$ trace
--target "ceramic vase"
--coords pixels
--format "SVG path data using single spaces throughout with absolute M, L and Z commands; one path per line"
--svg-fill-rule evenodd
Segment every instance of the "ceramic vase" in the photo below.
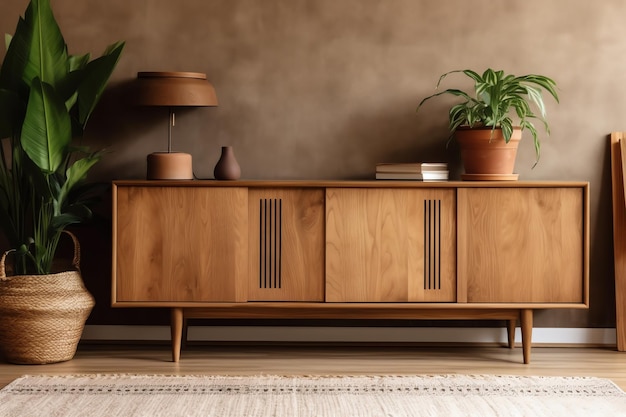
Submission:
M 215 179 L 220 180 L 235 180 L 240 178 L 241 174 L 241 170 L 239 165 L 235 157 L 234 152 L 232 146 L 222 146 L 221 156 L 216 165 L 214 169 L 214 175 Z

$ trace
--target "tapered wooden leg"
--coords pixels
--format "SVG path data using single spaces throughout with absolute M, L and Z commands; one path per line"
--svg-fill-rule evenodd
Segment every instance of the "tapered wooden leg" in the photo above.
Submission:
M 530 357 L 532 340 L 533 318 L 533 309 L 525 309 L 520 311 L 520 320 L 522 337 L 523 357 L 524 364 L 530 364 Z
M 171 313 L 171 328 L 172 356 L 173 362 L 179 362 L 181 349 L 181 345 L 183 329 L 183 308 L 172 308 Z
M 515 347 L 515 336 L 516 324 L 516 320 L 508 320 L 507 325 L 508 346 L 511 350 Z

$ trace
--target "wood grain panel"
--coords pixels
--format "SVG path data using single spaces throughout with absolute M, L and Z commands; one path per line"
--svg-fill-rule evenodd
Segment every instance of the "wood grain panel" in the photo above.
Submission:
M 459 281 L 467 282 L 467 298 L 469 302 L 513 302 L 586 303 L 585 284 L 585 235 L 583 222 L 585 205 L 584 188 L 500 188 L 458 189 L 459 235 Z
M 249 256 L 248 301 L 324 301 L 324 189 L 272 189 L 260 188 L 249 190 Z
M 194 188 L 170 186 L 166 187 L 117 187 L 114 233 L 114 251 L 116 259 L 114 302 L 136 301 L 157 302 L 188 301 L 198 302 L 221 301 L 245 301 L 248 244 L 247 237 L 247 190 L 243 188 Z
M 397 302 L 420 301 L 454 301 L 456 296 L 456 277 L 455 256 L 456 238 L 454 221 L 455 215 L 454 190 L 422 189 L 378 189 L 327 188 L 326 200 L 326 302 Z M 433 273 L 439 278 L 431 279 Z

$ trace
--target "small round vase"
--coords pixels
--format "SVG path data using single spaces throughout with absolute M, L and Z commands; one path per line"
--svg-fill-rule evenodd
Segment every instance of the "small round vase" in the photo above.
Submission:
M 241 170 L 239 165 L 235 157 L 234 152 L 232 146 L 223 146 L 222 149 L 221 156 L 214 169 L 214 175 L 215 179 L 220 180 L 236 180 L 240 178 L 241 174 Z

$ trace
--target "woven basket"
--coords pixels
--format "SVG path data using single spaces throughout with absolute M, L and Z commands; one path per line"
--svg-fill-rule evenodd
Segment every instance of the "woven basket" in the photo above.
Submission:
M 95 304 L 94 299 L 84 286 L 79 268 L 80 260 L 80 248 L 77 238 L 67 231 L 74 241 L 74 258 L 72 264 L 76 270 L 46 275 L 26 275 L 6 277 L 5 259 L 9 251 L 4 253 L 0 260 L 0 349 L 8 362 L 19 364 L 42 364 L 66 361 L 73 358 L 83 331 L 85 322 Z

